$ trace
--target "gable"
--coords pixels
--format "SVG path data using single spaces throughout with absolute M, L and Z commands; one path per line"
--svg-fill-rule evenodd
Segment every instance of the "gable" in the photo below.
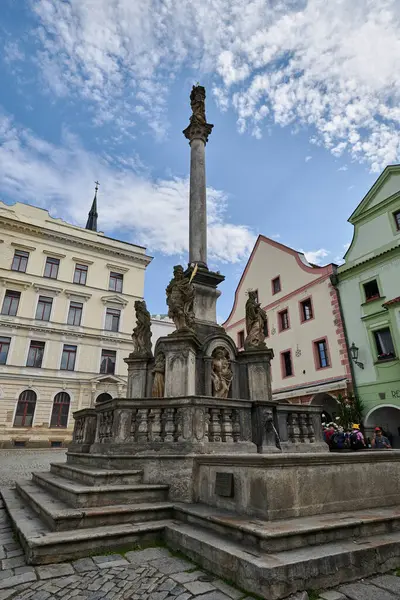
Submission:
M 353 224 L 365 215 L 370 210 L 395 195 L 400 193 L 400 165 L 392 165 L 387 167 L 386 167 L 368 192 L 352 214 L 348 220 Z

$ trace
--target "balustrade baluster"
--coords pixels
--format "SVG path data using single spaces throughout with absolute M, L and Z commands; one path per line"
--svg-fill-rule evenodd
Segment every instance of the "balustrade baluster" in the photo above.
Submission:
M 222 439 L 223 442 L 233 442 L 233 438 L 232 417 L 232 409 L 222 409 L 222 419 L 221 423 Z
M 212 442 L 221 442 L 221 417 L 219 408 L 211 408 L 210 411 L 211 418 L 210 419 L 210 428 L 209 426 L 210 440 Z
M 240 415 L 239 410 L 235 409 L 233 410 L 232 419 L 232 430 L 233 440 L 234 442 L 238 442 L 242 439 L 241 438 Z
M 312 414 L 308 413 L 307 416 L 306 423 L 308 435 L 308 438 L 311 444 L 315 442 L 315 434 L 314 427 L 313 418 Z
M 154 441 L 157 442 L 161 441 L 161 408 L 152 408 L 150 412 L 150 418 L 149 416 L 150 424 L 150 441 Z
M 205 407 L 204 420 L 204 442 L 209 442 L 210 440 L 209 434 L 210 424 L 210 418 L 209 409 Z
M 137 420 L 137 409 L 133 409 L 131 413 L 131 417 L 130 434 L 130 440 L 134 442 L 136 441 Z
M 300 437 L 299 418 L 299 414 L 295 413 L 293 413 L 293 439 L 294 443 L 299 443 L 300 441 Z
M 174 442 L 175 423 L 174 422 L 175 412 L 175 408 L 166 408 L 164 411 L 164 442 Z
M 306 413 L 300 413 L 299 416 L 299 430 L 300 442 L 304 443 L 309 441 L 308 437 L 308 433 L 306 420 L 307 416 Z
M 137 414 L 137 441 L 140 443 L 146 443 L 148 440 L 148 409 L 138 409 Z

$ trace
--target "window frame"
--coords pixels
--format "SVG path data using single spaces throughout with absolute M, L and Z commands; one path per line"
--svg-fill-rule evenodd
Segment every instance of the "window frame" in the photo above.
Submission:
M 287 379 L 295 376 L 294 366 L 293 362 L 292 349 L 290 348 L 281 352 L 280 351 L 280 355 L 281 375 L 282 379 Z M 284 355 L 289 354 L 290 358 L 291 372 L 290 376 L 286 374 L 286 365 Z
M 11 344 L 11 338 L 6 336 L 0 336 L 0 365 L 6 365 L 7 363 L 9 353 Z M 4 353 L 5 354 L 5 358 L 4 362 L 2 362 L 1 357 Z M 7 350 L 3 352 L 3 346 L 8 346 Z M 8 342 L 6 341 L 4 340 L 8 340 Z
M 118 293 L 122 293 L 123 289 L 124 275 L 121 273 L 110 271 L 109 278 L 109 291 L 112 291 Z M 115 281 L 115 287 L 112 287 L 112 281 Z M 118 282 L 120 282 L 120 287 L 122 289 L 117 289 L 119 286 L 118 287 Z
M 53 304 L 53 298 L 48 296 L 39 296 L 36 308 L 35 316 L 35 320 L 39 320 L 43 321 L 48 322 L 51 320 L 51 315 Z M 39 305 L 42 303 L 46 308 L 46 305 L 50 305 L 50 307 L 49 314 L 47 319 L 43 318 L 43 313 L 44 315 L 45 307 L 42 311 L 42 317 L 38 316 Z
M 83 302 L 70 301 L 67 318 L 67 325 L 70 326 L 81 326 L 82 322 L 83 312 Z M 80 314 L 79 323 L 75 323 L 75 319 L 77 312 L 78 309 L 80 309 Z M 70 317 L 72 308 L 73 310 L 74 308 L 74 316 L 73 323 L 70 322 Z M 77 306 L 71 306 L 74 305 L 79 305 L 79 307 Z
M 43 277 L 50 279 L 54 279 L 56 280 L 58 279 L 58 275 L 60 264 L 60 259 L 55 257 L 49 256 L 47 256 L 46 259 Z M 50 265 L 50 274 L 46 274 L 47 266 Z M 56 267 L 56 272 L 54 277 L 53 273 L 53 268 Z
M 395 225 L 396 231 L 400 231 L 400 209 L 393 212 L 394 223 Z
M 388 323 L 386 327 L 382 327 L 379 329 L 372 330 L 372 334 L 375 346 L 375 362 L 379 363 L 383 362 L 397 359 L 396 350 L 395 343 L 394 345 L 392 331 Z M 390 335 L 390 339 L 393 350 L 393 353 L 383 353 L 379 354 L 377 339 L 377 334 L 383 331 L 388 331 Z
M 26 389 L 21 392 L 18 398 L 13 421 L 13 428 L 20 428 L 25 427 L 29 428 L 33 427 L 35 415 L 37 400 L 37 395 L 34 390 Z M 28 411 L 28 407 L 33 404 L 34 405 L 32 414 L 27 415 Z M 18 415 L 18 409 L 20 405 L 24 406 L 22 414 Z M 20 425 L 16 425 L 16 421 L 17 417 L 22 417 L 22 421 Z M 26 418 L 27 416 L 32 418 L 30 424 L 26 424 Z M 32 394 L 34 394 L 34 400 L 26 399 Z M 23 397 L 25 393 L 27 398 Z
M 316 339 L 312 341 L 313 347 L 313 352 L 315 368 L 318 371 L 327 369 L 332 367 L 332 364 L 328 338 L 325 336 Z M 319 343 L 323 343 L 325 347 L 325 359 L 327 363 L 325 366 L 322 366 L 321 355 L 319 349 Z
M 277 276 L 271 280 L 271 283 L 272 295 L 275 295 L 281 292 L 282 290 L 280 275 Z M 279 290 L 276 290 L 275 292 L 275 285 L 274 285 L 276 281 L 278 282 L 279 286 Z
M 78 347 L 75 345 L 67 344 L 63 344 L 63 345 L 60 364 L 60 370 L 65 371 L 69 371 L 71 372 L 75 371 L 76 361 L 77 357 L 77 353 Z M 67 366 L 63 367 L 64 353 L 68 354 L 66 361 L 66 365 Z M 72 368 L 69 368 L 71 355 L 73 355 L 73 361 Z M 75 350 L 70 350 L 73 348 Z
M 89 266 L 82 263 L 76 263 L 74 272 L 73 283 L 79 285 L 86 285 L 87 283 L 88 267 Z M 79 274 L 79 281 L 76 281 L 76 276 L 78 272 Z M 84 280 L 82 283 L 82 274 L 84 274 Z
M 18 314 L 19 305 L 21 297 L 21 293 L 17 290 L 8 290 L 6 289 L 4 297 L 1 311 L 1 315 L 8 316 L 17 316 Z M 7 312 L 4 311 L 6 301 L 8 297 L 10 297 L 17 300 L 15 311 L 15 313 L 10 312 L 10 310 Z M 9 310 L 13 305 L 13 301 L 11 300 L 9 304 Z
M 361 282 L 362 284 L 364 296 L 364 301 L 365 303 L 369 303 L 379 299 L 382 298 L 378 281 L 378 277 L 376 277 L 364 282 Z M 367 286 L 375 281 L 378 292 L 378 295 L 374 295 L 369 297 L 370 298 L 367 297 L 366 290 L 365 286 Z
M 43 361 L 45 349 L 45 342 L 38 340 L 30 340 L 26 362 L 26 367 L 31 368 L 42 368 Z M 38 354 L 39 350 L 40 361 L 39 365 L 35 364 Z M 30 365 L 31 350 L 33 350 L 34 359 Z M 40 351 L 42 352 L 40 356 Z
M 104 327 L 105 331 L 109 331 L 117 333 L 119 332 L 121 321 L 121 309 L 116 309 L 111 307 L 107 307 L 106 309 L 105 322 Z M 117 329 L 109 328 L 107 326 L 108 316 L 111 314 L 112 317 L 116 317 L 117 315 L 116 314 L 112 315 L 113 310 L 115 312 L 113 313 L 118 313 L 118 323 Z M 112 324 L 114 320 L 113 318 L 112 318 Z
M 279 333 L 289 330 L 291 327 L 290 321 L 289 310 L 290 309 L 286 308 L 278 312 L 278 329 Z M 285 312 L 287 315 L 287 322 L 288 326 L 284 328 L 282 326 L 282 316 Z
M 314 309 L 312 298 L 312 296 L 310 296 L 300 301 L 299 302 L 299 310 L 300 320 L 301 324 L 306 323 L 313 320 L 315 318 Z M 311 303 L 310 304 L 311 314 L 310 318 L 306 319 L 304 315 L 304 304 L 307 302 Z
M 23 250 L 15 249 L 11 267 L 11 271 L 26 273 L 27 266 L 29 258 L 29 252 L 27 252 Z M 16 259 L 20 259 L 18 261 L 18 267 L 22 266 L 21 265 L 21 262 L 25 261 L 24 268 L 15 268 L 14 265 Z
M 237 334 L 237 346 L 239 350 L 244 348 L 245 336 L 245 332 L 243 328 L 242 330 L 238 331 Z M 243 342 L 243 343 L 240 342 L 244 341 Z
M 51 411 L 49 427 L 51 429 L 66 429 L 68 426 L 71 404 L 71 398 L 69 393 L 63 391 L 58 393 L 53 397 L 52 411 Z M 58 402 L 57 399 L 59 397 L 65 398 L 65 396 L 68 396 L 68 401 L 62 402 L 64 401 Z M 62 407 L 68 406 L 67 414 L 62 415 Z M 62 417 L 66 417 L 66 421 L 65 424 L 60 424 Z M 57 418 L 57 424 L 53 423 L 55 415 Z
M 117 351 L 114 350 L 102 349 L 101 353 L 100 362 L 100 374 L 109 374 L 114 375 L 115 373 L 116 368 L 117 364 Z M 114 359 L 113 368 L 112 372 L 107 369 L 108 362 L 108 358 L 112 356 Z M 105 370 L 102 370 L 103 360 L 106 360 L 106 366 Z

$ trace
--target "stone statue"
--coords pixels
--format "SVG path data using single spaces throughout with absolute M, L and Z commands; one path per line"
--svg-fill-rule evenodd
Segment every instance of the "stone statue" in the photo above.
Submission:
M 257 291 L 249 291 L 245 309 L 246 321 L 246 332 L 247 334 L 244 345 L 245 349 L 258 348 L 264 348 L 266 346 L 264 341 L 267 333 L 267 319 L 265 311 L 262 309 L 260 304 L 257 300 Z
M 152 350 L 151 339 L 152 335 L 151 330 L 151 317 L 146 305 L 146 301 L 135 300 L 136 326 L 133 331 L 132 336 L 134 347 L 133 354 L 140 356 L 145 355 L 147 356 L 152 354 Z
M 190 96 L 191 110 L 192 108 L 192 115 L 190 119 L 191 123 L 206 124 L 205 103 L 205 97 L 206 95 L 204 86 L 193 86 Z
M 193 308 L 195 292 L 194 286 L 190 281 L 188 277 L 185 277 L 183 267 L 179 265 L 174 267 L 174 275 L 166 289 L 168 311 L 168 315 L 174 322 L 177 331 L 193 331 L 194 321 L 194 313 Z
M 155 363 L 152 371 L 154 375 L 153 383 L 152 388 L 152 398 L 164 398 L 165 382 L 165 356 L 163 352 L 158 352 L 156 356 Z
M 233 376 L 230 364 L 229 355 L 226 349 L 220 347 L 215 349 L 213 353 L 212 368 L 211 374 L 213 385 L 213 396 L 219 398 L 227 399 Z

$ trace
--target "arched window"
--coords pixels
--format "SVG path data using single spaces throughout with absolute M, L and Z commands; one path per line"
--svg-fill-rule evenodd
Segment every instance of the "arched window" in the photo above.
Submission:
M 36 403 L 37 398 L 36 393 L 32 390 L 24 390 L 20 395 L 18 401 L 16 412 L 14 420 L 14 427 L 30 427 L 32 426 Z
M 99 403 L 107 401 L 112 399 L 112 396 L 108 393 L 104 392 L 97 397 L 96 402 L 97 403 Z
M 54 399 L 52 413 L 51 417 L 50 428 L 58 428 L 67 427 L 68 421 L 69 412 L 70 404 L 70 397 L 68 393 L 64 392 L 60 392 L 56 394 Z

